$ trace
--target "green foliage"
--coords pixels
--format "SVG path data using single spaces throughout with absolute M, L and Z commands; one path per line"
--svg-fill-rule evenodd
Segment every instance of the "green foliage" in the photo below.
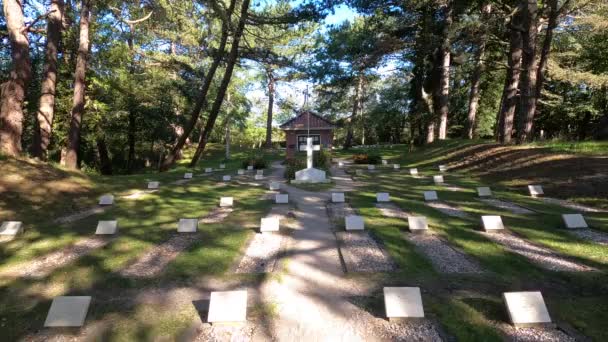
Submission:
M 248 166 L 253 166 L 254 169 L 258 170 L 267 168 L 267 164 L 268 164 L 267 160 L 265 159 L 263 155 L 256 155 L 251 157 L 250 157 L 245 160 L 242 161 L 241 165 L 243 169 L 247 169 Z
M 297 157 L 293 158 L 289 158 L 284 161 L 285 169 L 284 177 L 289 180 L 295 179 L 295 173 L 300 170 L 306 168 L 307 164 L 306 159 L 302 154 Z M 327 150 L 323 150 L 313 152 L 313 166 L 318 169 L 327 170 L 331 167 L 331 155 Z
M 286 180 L 291 180 L 295 179 L 295 173 L 300 170 L 306 168 L 306 161 L 300 158 L 289 158 L 284 161 L 285 169 L 284 176 Z

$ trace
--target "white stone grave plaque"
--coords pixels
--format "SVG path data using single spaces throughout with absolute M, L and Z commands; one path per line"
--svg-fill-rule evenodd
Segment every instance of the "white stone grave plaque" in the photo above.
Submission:
M 11 236 L 17 235 L 21 233 L 23 231 L 23 227 L 22 222 L 18 221 L 4 221 L 0 226 L 0 235 Z
M 280 190 L 280 183 L 278 182 L 270 182 L 269 187 L 269 188 L 271 191 L 275 191 Z
M 349 215 L 345 217 L 345 229 L 348 230 L 364 230 L 364 220 L 362 216 L 353 215 Z
M 288 194 L 276 194 L 275 197 L 275 203 L 278 204 L 284 204 L 288 203 Z
M 523 326 L 536 324 L 551 323 L 551 319 L 541 293 L 537 291 L 529 292 L 507 292 L 503 293 L 503 297 L 511 322 L 516 326 Z
M 390 202 L 390 198 L 389 193 L 383 192 L 376 194 L 376 198 L 377 202 Z
M 233 197 L 221 197 L 220 200 L 220 207 L 232 207 L 234 202 L 234 201 Z
M 247 290 L 239 290 L 237 291 L 230 291 L 212 292 L 210 298 L 208 317 L 208 323 L 241 323 L 246 321 L 247 303 Z
M 419 287 L 384 287 L 383 292 L 384 292 L 384 296 L 386 315 L 389 319 L 394 318 L 424 318 L 424 312 L 420 289 Z
M 382 165 L 388 165 L 388 160 L 384 159 L 382 159 Z
M 253 166 L 249 165 L 248 167 L 247 165 L 247 170 L 252 170 L 255 168 Z
M 180 219 L 178 225 L 178 232 L 183 233 L 192 233 L 197 231 L 198 221 L 198 219 Z
M 589 227 L 584 218 L 581 214 L 564 214 L 563 213 L 562 218 L 566 227 L 567 228 L 572 229 L 585 228 L 589 228 Z
M 375 165 L 371 164 L 367 166 L 368 170 L 375 170 Z
M 444 179 L 443 175 L 437 175 L 433 176 L 434 183 L 437 184 L 442 184 L 444 183 Z
M 332 193 L 332 202 L 335 203 L 341 203 L 345 202 L 345 197 L 344 193 Z
M 231 176 L 229 175 L 224 175 L 222 179 L 224 181 L 229 181 L 231 180 Z
M 105 221 L 99 221 L 96 230 L 95 234 L 100 235 L 111 235 L 116 233 L 118 228 L 117 221 L 115 220 L 109 220 Z
M 393 169 L 397 170 L 400 169 L 400 164 L 393 164 Z
M 78 327 L 82 326 L 85 320 L 91 300 L 91 296 L 61 296 L 54 298 L 46 318 L 44 325 L 46 327 Z
M 219 167 L 219 169 L 225 169 L 226 165 L 225 167 L 225 164 L 220 164 Z
M 193 177 L 193 173 L 185 173 L 184 175 L 184 179 L 192 179 Z
M 486 232 L 490 232 L 495 231 L 504 230 L 504 226 L 502 221 L 501 216 L 493 215 L 488 215 L 484 216 L 481 216 L 482 224 L 483 228 Z
M 358 168 L 355 172 L 356 175 L 359 176 L 363 175 L 363 170 L 359 169 Z
M 425 201 L 434 201 L 438 200 L 438 196 L 436 191 L 425 191 L 424 193 L 424 197 Z
M 440 172 L 445 172 L 447 170 L 447 166 L 445 165 L 439 165 L 438 168 Z
M 158 189 L 159 187 L 159 183 L 158 181 L 154 181 L 152 182 L 148 182 L 148 189 Z
M 261 232 L 275 232 L 279 231 L 280 225 L 280 221 L 279 217 L 273 216 L 268 216 L 270 217 L 265 217 L 261 218 L 261 222 L 260 229 Z
M 490 197 L 492 196 L 492 192 L 490 188 L 491 187 L 477 187 L 477 192 L 479 197 Z
M 418 174 L 418 169 L 416 168 L 410 168 L 410 170 L 409 170 L 411 175 L 413 176 L 417 176 Z
M 112 205 L 114 200 L 114 196 L 110 194 L 106 194 L 106 195 L 101 196 L 99 200 L 99 205 Z
M 264 174 L 264 170 L 262 169 L 258 170 L 256 172 L 257 175 L 263 175 Z
M 237 174 L 239 175 L 243 175 L 245 174 L 245 170 L 243 169 L 238 169 Z
M 428 225 L 426 217 L 422 216 L 408 216 L 408 220 L 409 230 L 412 232 L 424 232 L 428 231 Z
M 213 169 L 211 168 L 205 168 L 205 173 L 209 173 L 213 172 Z
M 254 177 L 255 180 L 262 180 L 265 178 L 263 177 L 265 176 L 256 174 Z
M 344 164 L 343 162 L 338 162 L 338 167 L 341 168 L 345 165 Z
M 537 197 L 545 194 L 541 185 L 528 185 L 529 192 L 532 197 Z

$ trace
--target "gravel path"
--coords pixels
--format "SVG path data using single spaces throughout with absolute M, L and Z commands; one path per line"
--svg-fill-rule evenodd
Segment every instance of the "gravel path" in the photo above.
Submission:
M 533 327 L 517 328 L 503 323 L 499 329 L 511 340 L 519 342 L 574 342 L 577 340 L 562 331 L 552 326 L 543 326 Z
M 608 246 L 608 234 L 598 231 L 590 229 L 572 229 L 568 231 L 569 233 L 576 236 L 581 239 L 591 241 L 601 245 Z
M 387 217 L 396 218 L 407 220 L 408 216 L 412 215 L 404 211 L 399 207 L 396 205 L 392 203 L 376 203 L 376 209 L 377 207 L 382 214 L 382 215 Z
M 481 273 L 483 272 L 479 264 L 469 259 L 466 254 L 452 247 L 449 243 L 432 233 L 404 233 L 404 237 L 415 246 L 417 250 L 426 256 L 432 263 L 436 271 L 443 273 Z
M 566 200 L 548 197 L 538 197 L 544 202 L 557 205 L 577 211 L 588 212 L 598 213 L 603 212 L 608 212 L 605 210 L 603 210 L 586 206 L 581 204 L 574 203 Z
M 280 256 L 281 248 L 282 248 L 283 236 L 277 233 L 264 234 L 262 233 L 256 233 L 249 245 L 236 270 L 236 273 L 264 273 L 273 272 L 277 261 Z
M 103 247 L 111 241 L 114 237 L 89 237 L 80 239 L 73 244 L 62 249 L 43 256 L 38 257 L 33 260 L 13 266 L 0 272 L 0 276 L 42 278 L 47 276 L 57 269 L 66 265 L 81 257 L 90 253 L 95 250 Z
M 111 206 L 95 206 L 95 207 L 84 210 L 65 216 L 59 217 L 52 222 L 56 223 L 61 224 L 74 222 L 96 214 L 100 214 L 104 212 Z
M 233 210 L 233 208 L 227 207 L 215 207 L 213 210 L 204 217 L 199 220 L 199 223 L 205 223 L 209 224 L 222 222 Z
M 346 268 L 348 272 L 382 272 L 394 270 L 396 267 L 389 255 L 367 232 L 340 232 L 335 234 L 340 242 L 340 249 Z
M 504 201 L 496 198 L 479 198 L 478 200 L 485 203 L 501 209 L 506 210 L 512 213 L 517 214 L 534 214 L 534 212 L 528 209 L 515 204 L 511 202 Z
M 469 218 L 470 216 L 465 212 L 444 202 L 436 201 L 431 201 L 429 202 L 425 202 L 426 205 L 435 209 L 441 212 L 446 215 L 453 217 L 464 218 Z
M 546 248 L 535 245 L 513 234 L 507 232 L 501 233 L 493 233 L 477 232 L 499 244 L 500 244 L 510 251 L 521 255 L 527 258 L 532 262 L 543 268 L 554 271 L 568 271 L 572 272 L 591 271 L 597 271 L 594 268 L 568 260 L 565 258 Z

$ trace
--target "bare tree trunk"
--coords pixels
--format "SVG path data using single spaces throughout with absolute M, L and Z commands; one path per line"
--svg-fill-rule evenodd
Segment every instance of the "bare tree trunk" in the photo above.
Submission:
M 183 134 L 178 139 L 176 143 L 159 168 L 160 171 L 166 171 L 176 162 L 181 154 L 182 149 L 196 125 L 198 121 L 201 110 L 207 105 L 207 95 L 218 67 L 222 59 L 226 45 L 229 33 L 230 20 L 236 4 L 236 0 L 231 0 L 226 16 L 222 20 L 221 35 L 219 47 L 212 63 L 204 78 L 202 87 L 199 96 L 191 113 L 190 119 L 184 128 Z
M 538 9 L 537 0 L 523 0 L 527 3 L 524 9 L 523 22 L 524 31 L 522 35 L 523 39 L 522 74 L 521 87 L 521 110 L 519 114 L 522 116 L 520 121 L 521 127 L 518 131 L 518 143 L 523 143 L 533 139 L 533 125 L 536 108 L 536 100 L 537 72 L 536 49 L 537 40 L 538 20 L 537 15 Z
M 135 73 L 134 38 L 134 24 L 128 24 L 129 30 L 127 41 L 129 49 L 129 55 L 130 55 L 128 72 L 130 76 L 129 83 L 129 95 L 127 99 L 128 115 L 128 124 L 127 131 L 128 145 L 127 170 L 128 173 L 132 173 L 134 168 L 135 153 L 136 113 L 134 98 L 133 83 L 134 82 L 133 77 Z
M 438 140 L 444 140 L 447 136 L 447 125 L 449 109 L 449 94 L 450 72 L 450 67 L 451 63 L 450 58 L 450 53 L 451 49 L 450 44 L 450 31 L 452 24 L 452 3 L 450 0 L 444 9 L 445 13 L 445 19 L 442 31 L 442 43 L 440 49 L 440 62 L 438 96 L 437 95 L 438 103 L 436 116 L 439 118 L 439 125 Z
M 522 44 L 521 22 L 522 14 L 521 5 L 518 11 L 512 17 L 510 25 L 510 48 L 508 58 L 508 66 L 504 90 L 503 91 L 503 101 L 501 109 L 499 127 L 499 141 L 502 143 L 510 143 L 512 138 L 514 116 L 517 103 L 517 94 L 521 70 Z
M 268 68 L 267 72 L 268 84 L 268 97 L 269 95 L 268 103 L 267 118 L 266 129 L 266 133 L 265 148 L 272 148 L 272 125 L 273 113 L 274 99 L 275 85 L 275 81 L 272 69 Z
M 482 22 L 481 29 L 481 35 L 479 41 L 479 46 L 475 56 L 476 62 L 475 68 L 471 77 L 471 86 L 469 96 L 469 101 L 466 130 L 466 137 L 469 139 L 473 139 L 476 125 L 476 117 L 480 96 L 480 84 L 481 76 L 484 70 L 484 62 L 485 50 L 487 42 L 487 34 L 486 30 L 487 26 L 484 24 L 488 18 L 491 12 L 491 3 L 487 3 L 483 5 L 481 18 Z
M 238 58 L 238 50 L 240 41 L 248 14 L 250 0 L 243 0 L 241 7 L 239 21 L 233 36 L 232 44 L 228 58 L 226 68 L 220 85 L 218 89 L 218 93 L 212 107 L 208 118 L 204 128 L 201 133 L 197 149 L 190 163 L 190 167 L 194 167 L 200 158 L 205 148 L 208 141 L 208 138 L 214 126 L 216 120 L 229 84 L 231 79 L 234 67 Z
M 34 136 L 32 148 L 32 153 L 35 157 L 46 159 L 47 150 L 49 145 L 52 133 L 52 126 L 54 118 L 54 110 L 56 90 L 58 48 L 61 37 L 63 22 L 64 8 L 64 4 L 63 0 L 51 0 L 50 13 L 48 17 L 46 46 L 45 53 L 45 61 L 41 86 L 41 95 L 39 101 L 39 107 L 37 115 L 38 127 L 34 131 Z
M 231 141 L 231 137 L 230 122 L 229 117 L 226 122 L 225 135 L 225 159 L 230 161 L 231 157 L 230 147 Z
M 100 136 L 96 139 L 96 143 L 98 151 L 100 164 L 100 170 L 101 174 L 106 175 L 112 175 L 112 166 L 107 147 L 104 136 Z
M 85 102 L 86 78 L 87 60 L 89 49 L 90 0 L 83 0 L 81 5 L 80 18 L 79 46 L 75 72 L 73 104 L 71 112 L 71 119 L 70 128 L 68 136 L 67 152 L 65 158 L 65 167 L 72 169 L 78 169 L 78 152 L 80 144 L 80 138 L 82 119 L 84 114 Z
M 351 116 L 348 121 L 347 133 L 343 147 L 344 150 L 348 149 L 353 146 L 354 134 L 354 127 L 357 121 L 361 108 L 363 85 L 363 77 L 361 72 L 357 77 L 355 88 L 355 94 L 353 104 L 352 112 Z M 363 139 L 363 145 L 364 143 L 364 137 Z
M 0 86 L 0 153 L 12 156 L 18 156 L 22 153 L 21 140 L 23 125 L 23 105 L 27 86 L 31 78 L 31 63 L 29 53 L 29 42 L 24 21 L 22 1 L 16 0 L 3 0 L 3 9 L 11 48 L 12 68 L 8 80 Z

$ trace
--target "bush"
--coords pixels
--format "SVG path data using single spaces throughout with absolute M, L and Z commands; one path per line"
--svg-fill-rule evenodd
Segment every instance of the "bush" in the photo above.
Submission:
M 379 155 L 372 155 L 364 153 L 360 154 L 354 154 L 353 159 L 355 164 L 379 164 L 381 161 L 381 156 Z
M 267 161 L 261 156 L 255 156 L 247 159 L 242 162 L 242 168 L 246 170 L 248 166 L 253 166 L 255 170 L 259 169 L 263 169 L 267 168 Z
M 321 150 L 316 153 L 313 153 L 313 164 L 315 168 L 323 169 L 327 169 L 330 167 L 331 161 L 331 157 L 329 153 L 325 150 Z
M 289 180 L 295 179 L 295 172 L 300 170 L 306 168 L 306 158 L 289 158 L 284 161 L 285 169 L 285 178 Z M 319 169 L 328 170 L 331 164 L 331 157 L 329 153 L 325 150 L 321 150 L 313 153 L 313 166 Z
M 295 179 L 295 173 L 300 170 L 306 168 L 306 163 L 304 160 L 292 158 L 287 158 L 284 163 L 285 167 L 285 172 L 284 177 L 289 180 Z

